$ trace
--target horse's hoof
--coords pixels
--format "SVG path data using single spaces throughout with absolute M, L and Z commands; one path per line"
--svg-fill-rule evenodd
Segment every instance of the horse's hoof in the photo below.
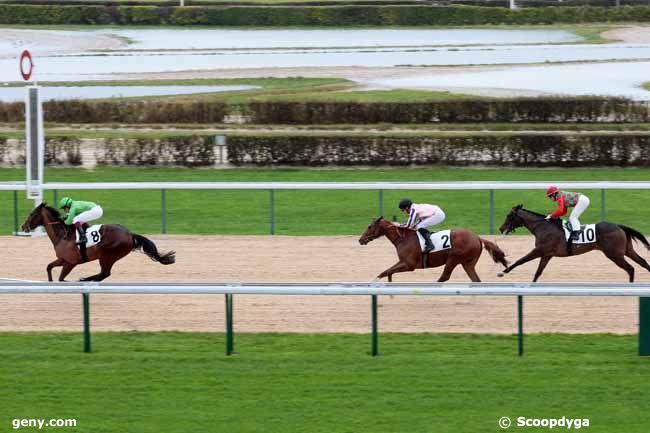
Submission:
M 502 272 L 498 272 L 500 273 L 497 273 L 497 277 L 501 278 L 505 276 L 506 275 Z

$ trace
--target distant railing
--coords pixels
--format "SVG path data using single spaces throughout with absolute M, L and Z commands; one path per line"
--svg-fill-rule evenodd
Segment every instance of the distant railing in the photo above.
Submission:
M 384 190 L 484 190 L 489 192 L 489 234 L 495 234 L 495 213 L 494 190 L 545 190 L 550 184 L 569 189 L 589 189 L 601 191 L 600 219 L 606 219 L 606 190 L 627 189 L 646 190 L 650 189 L 650 182 L 632 181 L 585 181 L 567 182 L 557 181 L 535 182 L 519 182 L 464 181 L 466 182 L 109 182 L 87 183 L 65 183 L 57 182 L 41 184 L 41 189 L 54 191 L 54 199 L 56 203 L 58 190 L 161 190 L 161 233 L 167 233 L 167 190 L 267 190 L 269 194 L 269 232 L 274 235 L 276 231 L 275 190 L 378 190 L 378 215 L 384 215 Z M 14 231 L 18 232 L 17 191 L 26 190 L 24 183 L 0 183 L 0 190 L 14 190 Z

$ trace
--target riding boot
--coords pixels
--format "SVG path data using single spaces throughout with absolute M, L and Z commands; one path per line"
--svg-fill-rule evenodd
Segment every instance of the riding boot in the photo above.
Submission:
M 78 231 L 79 235 L 79 240 L 77 243 L 78 247 L 79 246 L 81 257 L 82 263 L 87 261 L 87 257 L 86 248 L 87 239 L 85 231 L 81 224 L 76 227 Z
M 85 245 L 87 241 L 87 239 L 85 231 L 81 225 L 80 225 L 76 227 L 79 235 L 79 239 L 77 243 L 79 245 Z
M 574 241 L 577 240 L 579 240 L 580 236 L 581 230 L 575 230 L 571 231 L 570 239 Z
M 418 231 L 423 237 L 425 241 L 425 247 L 423 251 L 423 253 L 427 253 L 431 251 L 435 248 L 430 238 L 430 232 L 425 228 L 419 228 Z

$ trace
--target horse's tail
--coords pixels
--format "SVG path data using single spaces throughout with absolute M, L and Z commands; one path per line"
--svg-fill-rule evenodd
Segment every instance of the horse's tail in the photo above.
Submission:
M 161 255 L 158 251 L 156 245 L 152 241 L 145 237 L 137 234 L 133 234 L 134 244 L 133 250 L 137 249 L 142 251 L 149 257 L 154 261 L 159 262 L 164 265 L 167 265 L 175 263 L 175 252 L 171 251 Z
M 507 267 L 509 264 L 506 258 L 505 252 L 501 250 L 496 243 L 486 240 L 482 238 L 479 238 L 493 259 L 495 263 L 501 263 L 502 265 Z
M 626 226 L 618 224 L 618 228 L 619 226 L 626 234 L 629 240 L 631 238 L 638 240 L 646 247 L 646 249 L 650 250 L 650 243 L 643 234 L 642 234 L 636 230 Z

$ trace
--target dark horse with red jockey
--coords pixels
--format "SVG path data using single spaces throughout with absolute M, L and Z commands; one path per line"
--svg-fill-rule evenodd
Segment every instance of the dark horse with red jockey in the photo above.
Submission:
M 113 224 L 101 225 L 99 232 L 102 238 L 97 245 L 92 246 L 87 249 L 87 261 L 99 260 L 101 270 L 99 274 L 93 275 L 83 279 L 80 281 L 101 281 L 110 276 L 111 270 L 114 263 L 136 249 L 141 250 L 153 260 L 165 265 L 175 264 L 175 252 L 171 251 L 165 254 L 160 254 L 152 241 L 143 236 L 132 233 L 122 226 Z M 44 226 L 47 233 L 53 244 L 57 259 L 47 265 L 48 281 L 52 281 L 52 267 L 63 266 L 58 280 L 62 282 L 75 266 L 84 262 L 76 243 L 76 235 L 77 231 L 73 225 L 66 226 L 57 210 L 42 203 L 33 210 L 26 220 L 22 227 L 26 232 L 32 230 L 39 226 Z
M 650 251 L 650 244 L 643 234 L 629 227 L 604 221 L 595 224 L 595 242 L 569 246 L 566 240 L 561 220 L 557 219 L 546 220 L 544 215 L 525 209 L 521 204 L 511 209 L 500 229 L 502 234 L 509 234 L 519 227 L 526 227 L 535 237 L 535 247 L 529 253 L 506 268 L 503 273 L 508 273 L 518 266 L 535 259 L 541 258 L 533 281 L 537 281 L 546 266 L 552 257 L 566 257 L 572 255 L 579 255 L 594 250 L 599 250 L 613 262 L 628 273 L 630 283 L 634 281 L 634 268 L 625 259 L 625 255 L 650 272 L 650 265 L 633 248 L 633 239 L 640 241 Z
M 481 238 L 471 231 L 464 229 L 455 229 L 450 232 L 451 248 L 428 253 L 423 261 L 422 252 L 416 230 L 400 226 L 383 218 L 379 217 L 370 224 L 360 238 L 359 243 L 364 246 L 371 241 L 385 235 L 396 248 L 399 261 L 394 265 L 380 274 L 377 278 L 387 277 L 390 283 L 392 279 L 392 274 L 412 271 L 419 268 L 444 266 L 443 272 L 437 282 L 443 282 L 449 279 L 454 268 L 460 264 L 473 282 L 481 282 L 480 278 L 476 272 L 475 267 L 484 246 L 496 263 L 500 263 L 504 266 L 508 265 L 503 251 L 494 243 Z

